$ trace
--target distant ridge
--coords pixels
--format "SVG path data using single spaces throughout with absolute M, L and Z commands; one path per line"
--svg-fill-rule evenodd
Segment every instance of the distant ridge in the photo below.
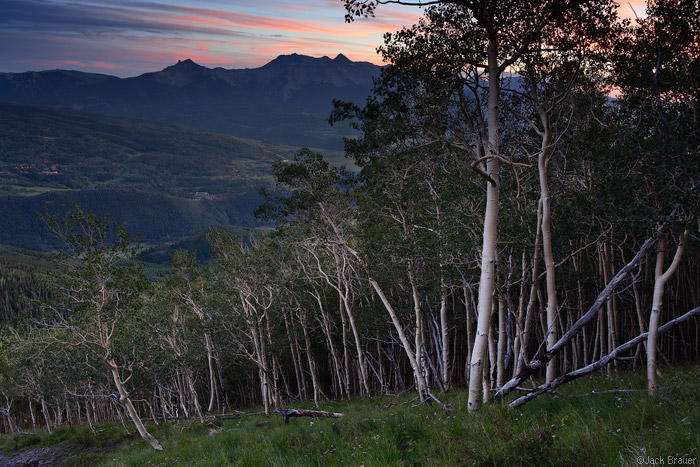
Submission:
M 262 67 L 242 69 L 207 68 L 188 58 L 161 70 L 127 78 L 68 70 L 53 70 L 34 72 L 0 74 L 0 101 L 68 109 L 181 124 L 237 136 L 287 144 L 334 149 L 342 149 L 342 137 L 352 134 L 347 125 L 328 126 L 327 121 L 335 98 L 362 104 L 369 94 L 374 80 L 382 68 L 368 62 L 353 62 L 340 53 L 333 59 L 326 56 L 317 58 L 296 54 L 279 56 Z

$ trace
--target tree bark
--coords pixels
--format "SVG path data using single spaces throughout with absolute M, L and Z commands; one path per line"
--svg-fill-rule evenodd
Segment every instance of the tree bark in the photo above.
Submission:
M 679 264 L 683 254 L 689 233 L 686 229 L 681 237 L 674 257 L 672 263 L 666 271 L 662 273 L 663 268 L 665 241 L 661 242 L 657 256 L 656 271 L 651 315 L 650 317 L 647 348 L 647 367 L 648 389 L 651 395 L 656 394 L 658 387 L 657 366 L 656 361 L 657 347 L 657 340 L 664 293 L 664 288 L 669 279 L 675 272 Z
M 147 431 L 131 401 L 121 379 L 118 368 L 115 362 L 111 360 L 107 360 L 106 362 L 112 374 L 114 382 L 119 394 L 119 399 L 135 426 L 140 435 L 150 446 L 159 451 L 163 450 L 163 448 L 156 438 L 155 438 Z
M 489 329 L 491 324 L 491 312 L 495 279 L 495 264 L 497 237 L 497 226 L 499 206 L 499 163 L 498 159 L 499 137 L 500 70 L 498 64 L 498 42 L 496 37 L 490 37 L 488 47 L 489 85 L 487 106 L 488 130 L 488 145 L 489 157 L 486 163 L 487 173 L 491 179 L 487 183 L 487 195 L 481 259 L 481 268 L 478 303 L 478 316 L 476 336 L 471 362 L 468 407 L 469 412 L 478 411 L 482 404 L 482 374 L 484 367 L 484 360 L 487 350 Z

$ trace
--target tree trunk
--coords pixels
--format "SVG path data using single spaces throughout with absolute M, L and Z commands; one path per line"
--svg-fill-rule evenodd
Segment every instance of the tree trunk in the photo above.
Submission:
M 598 296 L 587 312 L 575 323 L 570 327 L 551 349 L 546 351 L 539 359 L 533 361 L 527 366 L 514 378 L 513 378 L 500 389 L 497 395 L 500 397 L 504 396 L 518 386 L 544 364 L 548 361 L 576 335 L 581 331 L 583 327 L 597 316 L 601 308 L 605 303 L 609 297 L 617 288 L 620 283 L 624 280 L 646 255 L 651 248 L 656 242 L 656 235 L 660 234 L 660 229 L 642 245 L 633 259 L 615 275 Z
M 689 233 L 686 229 L 681 237 L 672 263 L 666 271 L 662 273 L 663 270 L 665 239 L 660 242 L 657 258 L 655 280 L 651 315 L 650 317 L 647 348 L 647 367 L 648 389 L 650 394 L 654 395 L 658 390 L 657 366 L 656 362 L 658 331 L 663 301 L 664 292 L 664 288 L 669 279 L 675 272 L 679 264 L 682 257 Z
M 300 323 L 302 327 L 304 338 L 308 365 L 312 380 L 314 404 L 317 408 L 319 404 L 319 385 L 318 381 L 315 362 L 312 355 L 306 322 L 306 316 L 302 306 L 297 302 Z
M 211 338 L 208 332 L 205 332 L 205 343 L 207 354 L 208 374 L 208 378 L 210 389 L 210 397 L 207 412 L 212 412 L 216 399 L 216 386 L 215 373 L 213 361 L 213 354 L 212 347 Z
M 125 410 L 131 419 L 140 435 L 150 446 L 159 451 L 163 450 L 163 448 L 159 442 L 147 431 L 131 401 L 121 379 L 118 368 L 115 362 L 111 360 L 107 360 L 106 362 L 112 374 L 114 382 L 119 394 L 119 399 Z
M 546 275 L 547 309 L 546 313 L 547 323 L 546 341 L 548 350 L 557 342 L 557 328 L 556 319 L 558 304 L 555 277 L 555 269 L 552 246 L 551 223 L 551 197 L 548 182 L 548 169 L 551 147 L 551 130 L 548 116 L 545 111 L 541 109 L 540 114 L 544 129 L 543 138 L 538 160 L 538 166 L 542 212 L 542 220 L 541 224 L 543 253 Z M 552 381 L 556 377 L 557 369 L 557 360 L 553 358 L 547 365 L 546 376 L 546 382 Z
M 498 41 L 496 37 L 490 37 L 488 49 L 488 65 L 489 85 L 487 106 L 488 130 L 488 148 L 489 156 L 486 163 L 486 172 L 491 179 L 487 183 L 486 208 L 484 218 L 484 224 L 478 304 L 478 318 L 475 342 L 471 362 L 468 411 L 472 412 L 480 409 L 482 402 L 482 392 L 481 379 L 488 342 L 488 335 L 491 322 L 491 312 L 495 279 L 495 265 L 497 238 L 497 226 L 499 206 L 499 161 L 497 157 L 499 153 L 499 137 L 500 71 L 498 64 Z
M 369 279 L 370 284 L 379 296 L 390 316 L 393 324 L 399 336 L 400 341 L 405 351 L 416 378 L 418 390 L 421 402 L 425 403 L 428 399 L 427 386 L 422 373 L 419 368 L 416 355 L 413 351 L 401 324 L 392 306 L 386 297 L 378 283 L 374 279 L 370 278 Z
M 448 291 L 443 280 L 442 288 L 443 290 L 441 298 L 440 319 L 440 323 L 442 343 L 442 377 L 444 388 L 448 389 L 450 384 L 449 377 L 450 372 L 449 361 L 449 336 L 447 312 L 447 305 Z
M 614 349 L 607 355 L 599 360 L 584 367 L 566 374 L 557 378 L 553 381 L 542 385 L 534 390 L 510 403 L 509 407 L 514 408 L 518 408 L 543 393 L 552 390 L 561 385 L 609 365 L 611 361 L 620 357 L 622 353 L 633 348 L 648 337 L 649 333 L 645 333 L 636 337 Z M 700 313 L 700 306 L 673 320 L 658 328 L 658 332 L 662 333 L 678 324 L 692 318 Z
M 45 418 L 47 429 L 48 434 L 52 434 L 51 420 L 50 417 L 49 410 L 45 401 L 46 400 L 42 398 L 41 400 L 42 412 Z
M 497 371 L 496 386 L 500 388 L 504 384 L 505 368 L 505 357 L 507 344 L 506 321 L 506 302 L 504 294 L 499 294 L 498 299 L 498 337 L 497 360 Z

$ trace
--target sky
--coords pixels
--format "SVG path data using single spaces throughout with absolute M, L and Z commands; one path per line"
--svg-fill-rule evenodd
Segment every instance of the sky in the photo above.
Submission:
M 369 61 L 381 65 L 381 58 L 376 52 L 384 33 L 415 24 L 420 16 L 420 8 L 395 5 L 384 5 L 378 9 L 376 17 L 346 23 L 343 0 L 27 0 L 0 0 L 0 72 L 18 72 L 54 69 L 69 69 L 127 77 L 161 69 L 187 58 L 207 67 L 249 68 L 262 66 L 279 55 L 297 53 L 316 57 L 327 56 L 334 57 L 340 53 L 355 61 Z M 631 16 L 632 4 L 639 14 L 643 13 L 643 2 L 636 0 L 622 4 L 621 15 Z

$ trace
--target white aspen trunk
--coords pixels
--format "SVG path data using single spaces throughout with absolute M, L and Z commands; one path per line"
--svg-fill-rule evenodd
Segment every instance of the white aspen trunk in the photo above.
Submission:
M 119 374 L 118 368 L 115 362 L 111 360 L 107 360 L 106 362 L 112 374 L 114 382 L 120 397 L 119 399 L 125 410 L 131 419 L 140 435 L 150 446 L 159 451 L 163 450 L 163 448 L 156 438 L 155 438 L 147 431 L 131 401 Z
M 33 403 L 31 399 L 29 399 L 29 406 L 32 424 L 32 429 L 35 430 L 36 428 L 36 419 L 34 410 Z
M 208 373 L 208 378 L 210 389 L 210 396 L 208 405 L 207 412 L 212 412 L 216 399 L 216 386 L 215 373 L 213 361 L 213 354 L 211 338 L 208 332 L 205 332 L 205 344 L 207 353 Z
M 498 294 L 498 337 L 497 360 L 497 369 L 496 386 L 500 388 L 504 384 L 505 374 L 505 358 L 507 342 L 506 321 L 506 302 L 504 294 Z
M 555 277 L 555 269 L 552 246 L 551 223 L 551 196 L 548 181 L 548 169 L 551 147 L 551 130 L 548 115 L 541 109 L 540 114 L 544 129 L 538 161 L 538 167 L 542 212 L 542 219 L 541 223 L 543 254 L 546 274 L 547 308 L 546 314 L 547 320 L 546 342 L 548 351 L 557 341 L 557 328 L 556 319 L 558 304 Z M 557 376 L 556 358 L 547 363 L 546 381 L 550 382 Z
M 524 319 L 525 299 L 526 277 L 526 256 L 523 250 L 521 261 L 521 273 L 520 290 L 517 309 L 517 314 L 514 314 L 515 325 L 513 345 L 513 352 L 514 360 L 511 378 L 517 374 L 520 358 L 520 347 L 522 338 Z
M 440 316 L 440 323 L 442 342 L 442 378 L 445 391 L 449 388 L 449 379 L 450 370 L 449 361 L 449 335 L 447 313 L 447 305 L 448 291 L 443 279 L 442 287 L 443 291 L 441 299 Z
M 613 349 L 617 347 L 616 342 L 617 342 L 615 334 L 614 303 L 612 296 L 606 303 L 607 329 L 606 340 L 608 349 Z M 609 279 L 611 269 L 610 260 L 610 248 L 607 239 L 604 240 L 601 260 L 601 264 L 604 282 L 607 283 Z M 609 377 L 611 374 L 611 369 L 608 365 L 606 370 Z
M 185 418 L 189 418 L 189 412 L 187 408 L 186 401 L 186 392 L 182 376 L 182 371 L 179 369 L 176 373 L 176 386 L 178 393 L 178 398 L 181 409 L 182 407 L 183 413 Z
M 633 294 L 635 299 L 635 308 L 639 330 L 639 334 L 643 334 L 645 332 L 645 324 L 643 316 L 642 309 L 641 299 L 637 285 L 637 282 L 641 274 L 641 268 L 637 275 L 633 276 L 632 285 Z M 647 343 L 646 339 L 643 343 L 638 345 L 635 354 L 635 358 L 633 366 L 633 370 L 636 369 L 637 361 L 637 356 L 641 353 L 642 345 L 643 345 L 645 352 L 647 347 Z
M 97 434 L 93 424 L 90 413 L 90 404 L 86 402 L 85 407 L 86 416 L 88 424 L 90 429 L 93 434 Z
M 186 383 L 193 400 L 192 401 L 196 413 L 198 418 L 199 418 L 201 423 L 204 423 L 204 419 L 199 402 L 197 393 L 195 388 L 191 370 L 188 368 L 184 371 L 186 371 Z
M 306 323 L 306 316 L 302 307 L 297 302 L 299 313 L 300 323 L 302 327 L 305 343 L 308 365 L 312 380 L 314 404 L 317 408 L 319 405 L 319 384 L 317 379 L 316 368 L 311 351 L 310 343 Z
M 463 288 L 464 300 L 465 305 L 467 340 L 467 358 L 465 368 L 465 375 L 467 384 L 469 384 L 471 376 L 470 370 L 471 366 L 470 366 L 472 355 L 473 349 L 473 345 L 472 332 L 473 334 L 471 317 L 472 305 L 468 292 L 466 284 Z
M 300 364 L 298 363 L 294 343 L 290 329 L 289 320 L 286 313 L 284 313 L 285 326 L 288 338 L 294 369 L 295 376 L 297 381 L 297 388 L 299 393 L 300 398 L 302 394 L 302 381 Z
M 537 296 L 537 289 L 539 274 L 539 265 L 541 234 L 542 208 L 541 198 L 538 204 L 536 234 L 533 252 L 532 270 L 530 290 L 528 301 L 525 311 L 525 319 L 520 340 L 521 342 L 517 368 L 514 374 L 519 374 L 528 361 L 527 351 L 530 333 L 532 326 L 533 314 L 533 310 Z
M 408 270 L 408 275 L 411 286 L 414 309 L 415 321 L 415 350 L 417 367 L 423 378 L 424 389 L 427 395 L 428 389 L 426 375 L 427 377 L 427 370 L 425 362 L 424 352 L 422 351 L 424 342 L 423 333 L 422 312 L 420 304 L 420 298 L 418 293 L 412 261 L 409 261 Z M 417 386 L 419 384 L 418 379 L 416 379 Z
M 348 298 L 349 291 L 346 286 L 344 293 L 340 294 L 344 304 L 351 330 L 353 334 L 356 346 L 356 351 L 358 355 L 358 364 L 360 371 L 361 385 L 368 397 L 372 395 L 371 394 L 368 383 L 367 372 L 364 353 L 362 349 L 359 333 L 356 324 L 354 314 L 351 308 Z
M 582 343 L 582 360 L 584 366 L 589 363 L 588 336 L 587 327 L 583 327 L 581 339 Z M 583 292 L 583 288 L 581 279 L 577 279 L 577 288 L 578 310 L 579 312 L 577 320 L 581 318 L 585 312 L 584 307 Z M 574 269 L 578 274 L 582 269 L 582 258 L 581 260 L 582 253 L 573 256 Z
M 273 352 L 270 357 L 272 368 L 272 376 L 271 399 L 275 408 L 279 406 L 281 397 L 281 393 L 278 385 L 280 369 L 276 356 Z M 271 326 L 269 318 L 269 314 L 265 313 L 266 334 L 267 340 L 263 340 L 263 358 L 267 359 L 267 354 L 266 349 L 268 344 L 272 346 L 272 339 Z M 265 339 L 265 334 L 260 338 Z
M 481 261 L 481 269 L 479 291 L 478 318 L 476 336 L 471 362 L 468 411 L 472 412 L 480 409 L 482 404 L 482 395 L 481 378 L 488 341 L 488 334 L 491 322 L 491 312 L 495 279 L 495 262 L 497 238 L 497 226 L 499 206 L 499 162 L 497 157 L 499 149 L 499 107 L 500 101 L 499 92 L 500 70 L 498 66 L 498 43 L 496 37 L 490 37 L 488 49 L 489 85 L 487 108 L 488 128 L 488 151 L 490 155 L 486 163 L 486 171 L 491 179 L 487 184 L 487 195 Z
M 489 388 L 493 388 L 496 382 L 497 366 L 497 349 L 495 340 L 494 317 L 497 313 L 496 307 L 497 301 L 493 299 L 492 303 L 491 320 L 492 323 L 489 329 L 488 342 L 489 369 L 488 376 Z M 490 398 L 490 391 L 486 391 L 483 395 L 484 403 Z
M 44 416 L 48 434 L 52 434 L 51 420 L 49 410 L 45 401 L 46 400 L 42 398 L 41 400 L 42 412 Z
M 330 319 L 323 306 L 319 293 L 314 293 L 313 295 L 317 300 L 321 314 L 321 318 L 319 321 L 326 340 L 327 345 L 329 349 L 332 363 L 332 369 L 340 389 L 339 391 L 342 399 L 343 393 L 343 378 L 341 372 L 341 365 L 332 339 L 331 332 Z
M 649 325 L 647 349 L 647 367 L 648 389 L 650 395 L 655 395 L 659 389 L 656 360 L 657 350 L 658 331 L 663 301 L 664 292 L 664 288 L 670 277 L 672 277 L 678 267 L 683 254 L 689 233 L 686 229 L 681 237 L 674 257 L 672 263 L 666 271 L 662 274 L 664 257 L 665 240 L 661 240 L 659 253 L 657 254 L 656 273 L 653 296 L 652 308 Z
M 386 297 L 378 283 L 374 279 L 370 278 L 369 279 L 370 284 L 378 295 L 389 314 L 399 337 L 401 343 L 407 355 L 410 364 L 416 377 L 419 395 L 421 402 L 428 400 L 427 387 L 422 373 L 419 369 L 416 356 L 412 350 L 411 345 L 406 336 L 402 326 L 392 306 Z
M 340 310 L 342 329 L 343 352 L 344 366 L 344 375 L 345 377 L 344 386 L 347 398 L 350 399 L 350 372 L 349 349 L 347 343 L 348 342 L 347 335 L 347 322 L 345 313 L 343 311 L 343 306 L 344 308 L 342 297 L 339 296 L 340 304 Z

